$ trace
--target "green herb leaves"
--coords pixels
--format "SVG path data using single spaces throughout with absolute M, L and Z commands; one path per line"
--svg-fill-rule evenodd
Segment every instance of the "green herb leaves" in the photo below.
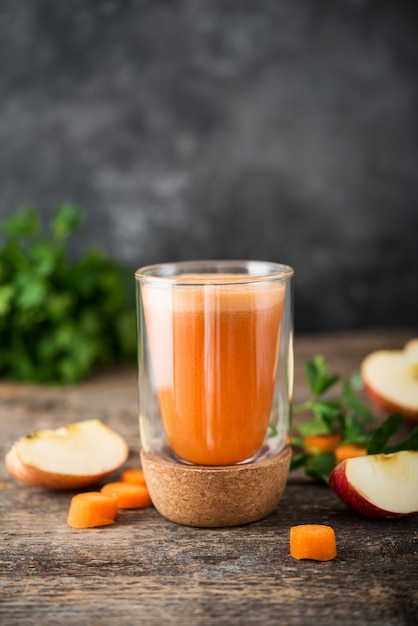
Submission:
M 392 436 L 398 432 L 403 422 L 403 416 L 399 412 L 388 417 L 380 426 L 370 433 L 370 439 L 367 448 L 368 454 L 391 453 L 403 450 L 418 450 L 418 426 L 415 427 L 404 439 L 397 443 L 392 445 L 388 445 Z
M 305 365 L 305 374 L 311 394 L 308 400 L 301 404 L 294 406 L 294 413 L 310 412 L 310 419 L 298 424 L 297 429 L 300 435 L 290 438 L 294 453 L 291 464 L 291 470 L 303 467 L 307 475 L 327 482 L 330 473 L 337 462 L 335 451 L 325 452 L 308 445 L 307 441 L 311 436 L 329 437 L 337 434 L 341 446 L 351 444 L 364 447 L 367 454 L 387 453 L 409 449 L 418 450 L 418 425 L 405 439 L 389 446 L 392 437 L 398 433 L 403 421 L 403 416 L 399 413 L 390 416 L 374 429 L 370 426 L 375 418 L 370 410 L 360 397 L 361 381 L 357 373 L 348 381 L 342 382 L 339 375 L 329 373 L 329 368 L 323 356 L 319 355 Z M 341 383 L 340 390 L 336 392 L 337 383 Z
M 47 230 L 43 227 L 40 218 L 33 208 L 6 219 L 0 224 L 0 231 L 3 236 L 3 246 L 0 252 L 0 338 L 2 349 L 0 355 L 0 376 L 26 381 L 56 383 L 71 383 L 86 377 L 96 366 L 124 359 L 133 360 L 136 352 L 135 312 L 129 293 L 128 276 L 121 266 L 107 258 L 100 250 L 90 250 L 79 260 L 71 262 L 67 250 L 67 242 L 72 233 L 81 226 L 83 219 L 81 211 L 69 204 L 64 204 L 54 214 Z
M 322 355 L 318 355 L 313 360 L 305 364 L 305 373 L 312 396 L 305 402 L 294 407 L 294 412 L 311 411 L 312 417 L 309 421 L 299 424 L 298 429 L 302 436 L 317 435 L 327 435 L 340 432 L 345 443 L 363 443 L 364 424 L 371 421 L 373 416 L 366 405 L 360 399 L 357 393 L 358 382 L 355 378 L 342 384 L 342 392 L 336 397 L 324 398 L 324 394 L 334 388 L 341 378 L 338 374 L 330 375 L 328 365 Z
M 318 354 L 313 360 L 305 364 L 305 373 L 313 398 L 316 398 L 322 394 L 335 384 L 340 379 L 340 375 L 330 375 L 328 366 L 323 356 Z

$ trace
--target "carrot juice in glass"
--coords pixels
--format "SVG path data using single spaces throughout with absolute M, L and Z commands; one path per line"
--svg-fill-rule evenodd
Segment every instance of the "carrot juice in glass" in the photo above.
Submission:
M 161 449 L 180 462 L 206 466 L 227 465 L 248 462 L 257 458 L 272 446 L 284 446 L 290 415 L 292 377 L 291 332 L 291 268 L 278 264 L 255 261 L 201 261 L 143 267 L 136 274 L 138 289 L 139 350 L 139 393 L 141 442 L 145 450 Z

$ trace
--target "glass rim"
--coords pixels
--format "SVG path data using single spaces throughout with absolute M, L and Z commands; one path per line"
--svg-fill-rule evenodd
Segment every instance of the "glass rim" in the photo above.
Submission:
M 211 274 L 210 285 L 262 282 L 276 280 L 281 280 L 293 276 L 294 272 L 293 268 L 289 265 L 276 262 L 256 260 L 216 259 L 212 260 L 191 260 L 159 263 L 143 266 L 136 270 L 135 277 L 137 281 L 154 282 L 163 284 L 190 285 L 206 284 L 207 280 L 204 275 Z M 182 281 L 181 276 L 186 274 L 197 274 L 191 282 L 190 278 Z M 214 275 L 218 274 L 222 280 L 216 281 Z

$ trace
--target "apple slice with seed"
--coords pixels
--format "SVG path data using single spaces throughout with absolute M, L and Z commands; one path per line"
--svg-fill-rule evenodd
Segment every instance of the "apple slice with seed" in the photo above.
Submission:
M 128 459 L 129 449 L 125 439 L 98 419 L 74 422 L 64 427 L 40 430 L 16 441 L 6 455 L 5 462 L 8 472 L 15 478 L 25 484 L 53 489 L 79 489 L 90 485 L 107 476 L 120 467 Z
M 344 502 L 359 512 L 371 517 L 380 518 L 393 518 L 407 516 L 418 512 L 418 451 L 405 450 L 389 454 L 379 454 L 347 459 L 338 464 L 332 471 L 329 478 L 329 485 Z

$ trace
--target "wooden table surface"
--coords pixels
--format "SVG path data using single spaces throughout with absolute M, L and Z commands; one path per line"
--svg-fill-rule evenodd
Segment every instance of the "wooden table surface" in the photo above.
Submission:
M 249 525 L 220 529 L 199 529 L 174 524 L 161 517 L 155 509 L 121 511 L 114 526 L 78 531 L 67 526 L 66 519 L 71 493 L 60 493 L 24 486 L 8 476 L 3 461 L 0 466 L 0 625 L 134 625 L 278 625 L 418 625 L 418 516 L 392 521 L 380 521 L 361 516 L 344 505 L 326 485 L 312 482 L 299 473 L 290 476 L 281 503 L 269 517 Z M 100 375 L 87 382 L 64 390 L 0 383 L 0 451 L 2 458 L 15 439 L 41 427 L 53 427 L 82 419 L 99 418 L 126 437 L 132 450 L 126 466 L 137 466 L 139 455 L 136 372 L 127 370 Z M 296 402 L 307 397 L 302 364 L 319 352 L 325 355 L 333 370 L 348 378 L 358 367 L 362 356 L 377 348 L 399 348 L 417 332 L 395 331 L 359 331 L 353 333 L 295 338 Z M 337 534 L 338 557 L 330 562 L 298 561 L 289 555 L 289 529 L 294 524 L 323 523 L 332 525 Z

